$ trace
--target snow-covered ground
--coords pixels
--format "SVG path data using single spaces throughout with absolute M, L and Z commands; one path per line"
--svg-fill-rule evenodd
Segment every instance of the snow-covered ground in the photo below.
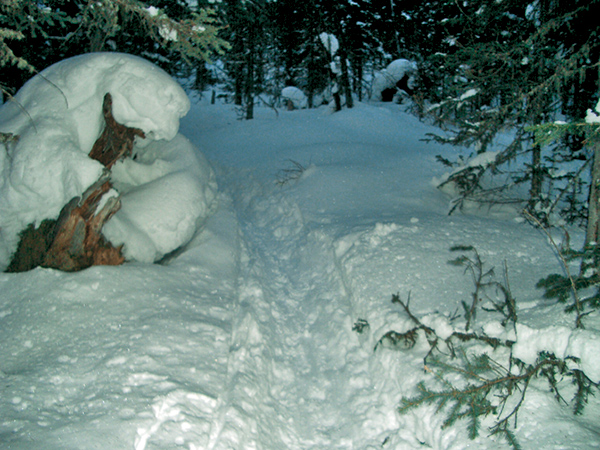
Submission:
M 501 277 L 505 261 L 512 291 L 517 300 L 519 319 L 528 342 L 520 342 L 520 354 L 527 358 L 527 349 L 578 352 L 587 375 L 600 380 L 600 322 L 597 313 L 587 318 L 585 336 L 569 331 L 575 319 L 562 313 L 563 306 L 544 299 L 534 285 L 542 277 L 561 268 L 545 235 L 507 214 L 447 215 L 448 201 L 430 182 L 444 172 L 434 156 L 452 151 L 420 140 L 433 129 L 391 104 L 364 104 L 333 114 L 328 109 L 280 111 L 258 108 L 255 121 L 239 121 L 234 106 L 193 99 L 190 112 L 182 120 L 179 132 L 195 144 L 216 170 L 218 207 L 185 250 L 163 265 L 133 262 L 117 267 L 94 267 L 75 274 L 39 268 L 27 273 L 0 275 L 0 448 L 13 450 L 304 449 L 509 449 L 502 437 L 487 438 L 485 422 L 481 436 L 472 442 L 463 421 L 442 430 L 444 416 L 428 405 L 400 415 L 396 411 L 402 397 L 415 395 L 417 382 L 433 378 L 422 366 L 428 347 L 423 338 L 409 351 L 374 346 L 387 331 L 406 331 L 413 325 L 399 305 L 390 303 L 392 293 L 411 298 L 411 312 L 441 332 L 461 323 L 448 320 L 470 296 L 473 288 L 470 277 L 446 262 L 457 256 L 448 249 L 458 244 L 474 245 L 488 267 L 495 266 Z M 516 436 L 524 449 L 600 449 L 600 397 L 591 397 L 583 416 L 573 416 L 571 406 L 557 402 L 543 379 L 532 383 L 518 417 Z M 370 326 L 360 335 L 352 327 L 361 318 Z M 476 330 L 487 324 L 482 314 L 475 323 Z

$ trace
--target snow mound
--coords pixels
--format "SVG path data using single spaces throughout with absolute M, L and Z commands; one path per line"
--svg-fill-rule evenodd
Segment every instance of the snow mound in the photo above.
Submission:
M 391 62 L 386 68 L 375 74 L 373 83 L 371 99 L 375 101 L 382 101 L 382 94 L 385 90 L 395 88 L 400 81 L 407 76 L 407 87 L 412 89 L 414 84 L 417 71 L 417 66 L 415 62 L 404 59 L 399 59 Z
M 125 216 L 132 218 L 142 206 L 134 206 L 136 195 L 145 202 L 144 229 L 151 229 L 152 240 L 159 253 L 168 252 L 183 244 L 192 232 L 192 223 L 198 223 L 214 198 L 215 184 L 211 169 L 203 159 L 189 165 L 194 156 L 193 146 L 179 138 L 174 140 L 179 131 L 179 121 L 189 110 L 190 102 L 182 88 L 164 71 L 142 58 L 118 53 L 93 53 L 74 57 L 55 64 L 29 80 L 11 101 L 0 107 L 0 132 L 16 136 L 0 154 L 0 268 L 5 268 L 18 242 L 18 233 L 30 223 L 37 225 L 44 219 L 54 219 L 69 200 L 81 194 L 100 177 L 105 167 L 87 156 L 103 128 L 102 104 L 105 93 L 111 93 L 113 101 L 113 114 L 118 123 L 144 130 L 147 139 L 136 143 L 135 153 L 141 154 L 141 149 L 154 141 L 150 154 L 154 155 L 154 161 L 145 161 L 146 167 L 139 167 L 131 175 L 142 176 L 137 182 L 130 180 L 130 187 L 138 187 L 137 195 L 132 192 L 123 197 L 123 207 L 116 221 L 122 221 Z M 174 194 L 178 201 L 170 205 L 168 213 L 175 213 L 167 222 L 165 211 L 156 210 L 167 203 L 162 195 Z M 128 247 L 140 240 L 132 237 L 139 234 L 132 229 L 131 234 L 119 233 L 120 241 Z M 181 204 L 183 199 L 208 203 L 191 207 Z M 150 215 L 147 205 L 155 202 L 155 215 Z M 150 199 L 152 190 L 161 194 L 160 199 Z M 124 252 L 132 256 L 139 253 L 127 247 Z M 167 188 L 174 183 L 178 185 L 176 194 Z M 152 187 L 141 188 L 143 182 L 153 182 Z M 131 221 L 133 227 L 140 227 L 140 219 Z M 157 181 L 170 173 L 169 180 Z M 169 154 L 166 161 L 160 153 Z M 186 163 L 175 163 L 179 157 Z M 164 193 L 159 186 L 168 189 Z
M 289 86 L 284 88 L 281 92 L 281 99 L 290 101 L 293 104 L 294 108 L 300 109 L 307 108 L 308 100 L 306 96 L 303 91 L 296 87 Z
M 191 240 L 197 230 L 215 210 L 217 187 L 214 172 L 203 156 L 197 155 L 195 147 L 183 136 L 179 134 L 167 145 L 162 141 L 153 142 L 138 153 L 135 160 L 127 159 L 116 164 L 112 172 L 112 180 L 119 191 L 123 193 L 121 199 L 122 207 L 103 228 L 103 234 L 115 245 L 124 244 L 124 255 L 127 259 L 145 262 L 153 262 Z

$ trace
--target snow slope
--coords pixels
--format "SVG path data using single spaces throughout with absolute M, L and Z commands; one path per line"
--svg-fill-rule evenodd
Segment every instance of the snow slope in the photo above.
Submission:
M 420 141 L 431 128 L 392 105 L 363 105 L 333 114 L 326 108 L 275 113 L 260 108 L 254 121 L 239 121 L 232 105 L 211 105 L 200 99 L 181 123 L 180 132 L 198 146 L 217 172 L 219 208 L 185 250 L 165 266 L 133 262 L 120 267 L 96 267 L 72 275 L 41 268 L 22 274 L 0 274 L 0 448 L 23 450 L 284 449 L 509 449 L 502 438 L 469 440 L 464 422 L 442 430 L 443 417 L 427 406 L 400 416 L 395 412 L 401 397 L 414 394 L 417 381 L 429 378 L 422 366 L 428 347 L 424 341 L 409 351 L 373 347 L 388 330 L 404 331 L 412 325 L 404 312 L 390 302 L 391 294 L 411 295 L 411 310 L 441 333 L 456 325 L 447 320 L 471 294 L 471 280 L 458 268 L 447 264 L 452 244 L 472 244 L 489 266 L 501 267 L 506 260 L 512 290 L 519 304 L 519 316 L 536 351 L 548 344 L 533 331 L 555 326 L 567 331 L 574 321 L 532 287 L 540 277 L 561 269 L 544 235 L 509 216 L 473 215 L 446 216 L 448 200 L 431 186 L 431 179 L 442 175 L 434 156 L 450 150 Z M 593 396 L 583 416 L 573 416 L 570 407 L 556 402 L 544 382 L 531 383 L 515 432 L 524 449 L 595 449 L 600 447 L 599 400 Z M 573 348 L 597 349 L 598 314 L 589 318 L 586 340 L 568 334 L 560 342 L 572 338 Z M 597 374 L 598 356 L 586 356 L 586 370 Z M 359 318 L 371 325 L 362 335 L 351 329 Z

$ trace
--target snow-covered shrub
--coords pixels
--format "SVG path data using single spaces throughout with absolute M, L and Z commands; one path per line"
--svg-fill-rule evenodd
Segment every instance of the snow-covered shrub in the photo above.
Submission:
M 372 90 L 371 99 L 375 101 L 383 101 L 386 91 L 392 92 L 392 96 L 396 93 L 398 89 L 406 90 L 407 89 L 412 90 L 416 81 L 417 69 L 417 63 L 404 59 L 399 59 L 391 62 L 386 68 L 375 74 Z
M 296 181 L 303 177 L 303 176 L 308 169 L 305 166 L 298 162 L 293 160 L 289 160 L 286 168 L 282 169 L 278 172 L 276 183 L 280 186 L 282 186 L 292 181 Z M 313 168 L 312 164 L 309 168 Z
M 106 236 L 115 245 L 123 244 L 126 258 L 144 261 L 153 261 L 186 243 L 214 207 L 216 184 L 212 169 L 185 138 L 178 136 L 179 120 L 189 111 L 190 103 L 183 89 L 165 72 L 142 58 L 116 53 L 93 53 L 70 58 L 48 68 L 27 82 L 11 101 L 0 107 L 0 131 L 15 137 L 0 154 L 0 268 L 6 267 L 10 256 L 17 246 L 19 232 L 31 224 L 38 225 L 45 219 L 56 219 L 62 207 L 73 198 L 80 195 L 100 177 L 105 169 L 103 165 L 87 156 L 103 128 L 102 104 L 105 93 L 112 94 L 114 118 L 122 125 L 142 129 L 147 138 L 136 142 L 133 151 L 136 161 L 127 160 L 114 169 L 113 180 L 121 197 L 122 207 L 106 228 Z

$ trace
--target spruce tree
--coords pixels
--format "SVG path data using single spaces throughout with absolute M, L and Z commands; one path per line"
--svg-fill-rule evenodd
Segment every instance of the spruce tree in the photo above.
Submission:
M 549 147 L 541 147 L 533 139 L 532 127 L 559 119 L 565 114 L 581 114 L 581 100 L 565 96 L 565 88 L 573 90 L 587 79 L 588 103 L 597 93 L 597 55 L 599 46 L 595 41 L 597 26 L 583 20 L 598 10 L 598 2 L 537 2 L 527 5 L 515 0 L 502 2 L 488 1 L 475 4 L 464 4 L 459 14 L 446 21 L 449 30 L 455 31 L 447 41 L 447 54 L 430 56 L 443 69 L 435 74 L 442 79 L 437 85 L 443 86 L 436 104 L 427 108 L 442 123 L 452 124 L 454 130 L 451 137 L 435 137 L 441 142 L 472 146 L 475 156 L 489 151 L 500 133 L 510 130 L 514 135 L 513 139 L 484 164 L 466 164 L 456 170 L 448 182 L 455 183 L 461 192 L 456 204 L 460 206 L 469 200 L 483 202 L 518 202 L 543 222 L 547 222 L 551 215 L 561 211 L 555 199 L 567 199 L 564 189 L 574 186 L 568 177 L 560 179 L 559 174 L 576 174 L 565 165 L 574 161 L 585 161 L 590 153 L 561 142 Z M 506 183 L 489 182 L 492 174 L 502 174 Z M 573 28 L 578 22 L 582 27 Z
M 220 24 L 213 10 L 205 7 L 192 7 L 185 0 L 149 1 L 133 0 L 46 0 L 42 2 L 33 0 L 12 0 L 0 2 L 0 66 L 3 89 L 14 93 L 34 71 L 38 71 L 64 58 L 91 51 L 118 51 L 141 55 L 160 65 L 174 75 L 182 68 L 182 62 L 189 67 L 194 65 L 196 61 L 206 61 L 215 53 L 223 53 L 229 45 L 219 36 Z
M 249 2 L 244 0 L 225 0 L 223 7 L 225 19 L 227 26 L 225 37 L 231 44 L 231 49 L 224 58 L 226 71 L 229 76 L 231 84 L 230 88 L 234 94 L 234 103 L 241 107 L 242 118 L 253 119 L 255 99 L 263 90 L 266 59 L 265 54 L 271 30 L 267 21 L 267 2 L 263 0 Z

